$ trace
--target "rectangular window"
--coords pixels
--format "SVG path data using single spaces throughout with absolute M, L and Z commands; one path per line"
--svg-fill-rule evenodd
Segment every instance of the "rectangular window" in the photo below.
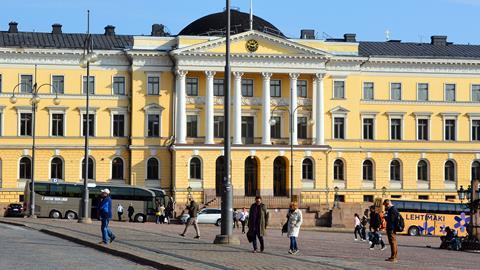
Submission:
M 125 83 L 125 77 L 114 77 L 113 80 L 113 94 L 116 95 L 125 95 L 125 88 L 126 90 Z
M 297 93 L 298 97 L 307 98 L 307 80 L 298 80 L 297 83 Z
M 364 118 L 363 121 L 363 139 L 366 140 L 373 140 L 374 138 L 374 119 L 372 118 Z
M 395 119 L 391 119 L 390 126 L 391 124 L 390 131 L 390 139 L 393 140 L 402 140 L 402 119 L 396 118 Z
M 399 195 L 391 195 L 391 198 L 393 198 L 399 199 L 403 196 Z
M 21 75 L 20 90 L 21 93 L 32 93 L 33 80 L 33 76 L 31 75 Z
M 474 102 L 480 102 L 480 85 L 472 85 L 472 92 L 471 94 L 473 103 Z M 0 78 L 0 84 L 1 82 L 1 76 Z
M 93 137 L 95 133 L 95 125 L 94 121 L 95 119 L 95 115 L 93 114 L 89 114 L 89 121 L 88 125 L 89 131 L 88 133 L 90 137 Z M 83 127 L 83 131 L 82 133 L 84 137 L 86 134 L 87 125 L 86 122 L 86 114 L 84 114 L 82 115 Z
M 455 195 L 446 195 L 445 197 L 445 201 L 455 201 L 456 197 Z
M 198 96 L 198 78 L 186 78 L 186 95 L 191 96 Z
M 363 85 L 363 99 L 366 100 L 373 100 L 374 98 L 374 83 L 372 82 L 364 82 Z
M 473 120 L 471 121 L 472 125 L 472 140 L 475 141 L 480 141 L 480 120 Z
M 445 87 L 445 101 L 449 102 L 453 102 L 456 101 L 456 85 L 454 84 L 446 84 Z
M 114 114 L 113 117 L 113 136 L 116 137 L 124 137 L 125 135 L 125 115 L 123 114 Z
M 364 195 L 363 197 L 363 201 L 366 202 L 373 202 L 374 200 L 374 196 L 372 195 Z
M 346 98 L 345 97 L 345 82 L 343 81 L 335 81 L 333 82 L 334 86 L 334 93 L 333 98 L 342 99 Z
M 270 83 L 270 89 L 271 97 L 281 97 L 281 80 L 271 80 Z
M 32 113 L 21 113 L 20 116 L 20 136 L 32 136 Z
M 242 96 L 247 97 L 253 97 L 253 80 L 251 79 L 242 79 Z
M 52 136 L 64 136 L 64 114 L 53 114 L 51 115 L 52 119 L 51 128 L 52 128 L 51 133 Z
M 421 200 L 429 200 L 429 196 L 427 195 L 418 195 L 418 199 Z
M 62 75 L 53 75 L 52 78 L 52 93 L 63 94 L 64 94 L 64 76 Z
M 214 116 L 214 137 L 219 138 L 223 138 L 224 136 L 224 116 Z
M 300 139 L 307 139 L 307 117 L 298 117 L 297 120 L 297 137 Z
M 345 118 L 341 117 L 335 117 L 334 120 L 334 139 L 345 139 Z
M 456 137 L 456 120 L 454 119 L 446 119 L 445 122 L 445 140 L 450 141 L 455 141 Z
M 148 129 L 148 137 L 160 137 L 160 115 L 158 114 L 148 114 L 147 118 L 148 126 L 147 125 Z
M 147 95 L 159 95 L 160 81 L 160 77 L 158 76 L 149 76 L 147 79 Z
M 277 116 L 273 116 L 272 119 L 276 122 L 272 125 L 271 126 L 271 138 L 275 138 L 277 139 L 281 138 L 281 117 Z
M 428 101 L 429 97 L 429 95 L 428 91 L 429 85 L 426 83 L 421 83 L 417 84 L 417 100 L 420 101 Z
M 214 79 L 213 89 L 214 91 L 214 96 L 224 96 L 224 80 L 222 79 Z
M 417 122 L 417 139 L 420 140 L 428 141 L 429 139 L 429 120 L 427 119 L 418 119 Z
M 402 100 L 402 87 L 401 83 L 391 83 L 391 87 L 390 92 L 391 90 L 391 95 L 390 99 L 393 100 Z
M 198 136 L 197 131 L 197 116 L 195 115 L 187 115 L 187 137 L 192 137 L 194 138 Z
M 95 78 L 94 76 L 90 76 L 89 80 L 89 84 L 88 86 L 89 90 L 89 94 L 94 94 L 95 92 Z M 83 76 L 83 88 L 82 93 L 85 94 L 86 94 L 87 88 L 87 76 Z

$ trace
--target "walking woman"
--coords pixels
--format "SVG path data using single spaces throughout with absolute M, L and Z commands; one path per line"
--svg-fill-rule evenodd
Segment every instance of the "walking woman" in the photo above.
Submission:
M 354 229 L 355 241 L 358 241 L 357 234 L 359 235 L 362 240 L 363 240 L 362 235 L 361 229 L 362 229 L 360 218 L 358 214 L 356 212 L 354 215 L 355 228 Z
M 300 227 L 302 224 L 303 220 L 302 213 L 300 209 L 298 209 L 298 204 L 297 202 L 293 202 L 291 203 L 290 204 L 290 210 L 288 216 L 288 230 L 287 235 L 290 239 L 290 246 L 289 253 L 292 254 L 296 254 L 299 252 L 297 242 L 298 234 L 299 236 Z

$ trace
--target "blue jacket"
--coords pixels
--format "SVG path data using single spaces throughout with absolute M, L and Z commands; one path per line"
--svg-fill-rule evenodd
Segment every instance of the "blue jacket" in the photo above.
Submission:
M 392 206 L 388 208 L 387 212 L 386 221 L 387 225 L 386 230 L 389 231 L 395 232 L 397 224 L 398 224 L 399 214 L 398 210 L 393 206 Z
M 100 216 L 101 219 L 112 219 L 112 201 L 109 195 L 101 201 L 99 206 Z

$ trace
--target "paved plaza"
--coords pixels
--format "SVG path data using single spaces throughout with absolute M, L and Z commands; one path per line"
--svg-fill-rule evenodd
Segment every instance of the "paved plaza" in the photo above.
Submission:
M 186 269 L 338 269 L 476 269 L 480 263 L 480 254 L 442 250 L 438 249 L 440 241 L 436 236 L 431 238 L 399 236 L 399 253 L 400 259 L 398 263 L 392 263 L 383 261 L 389 256 L 389 249 L 382 251 L 378 250 L 370 251 L 366 242 L 353 242 L 353 234 L 349 233 L 327 232 L 316 229 L 310 230 L 304 230 L 300 233 L 299 242 L 300 253 L 296 255 L 288 255 L 288 239 L 280 234 L 280 229 L 270 229 L 266 238 L 266 253 L 251 254 L 251 246 L 239 230 L 235 230 L 235 234 L 241 238 L 241 246 L 230 247 L 211 244 L 219 231 L 218 227 L 210 225 L 201 225 L 201 232 L 202 236 L 200 240 L 193 239 L 194 234 L 193 227 L 185 238 L 178 235 L 183 229 L 182 225 L 168 224 L 159 225 L 151 223 L 140 224 L 112 222 L 112 227 L 117 236 L 117 240 L 108 247 L 113 250 L 119 250 L 133 254 L 139 257 L 158 262 L 165 265 Z M 35 220 L 25 219 L 8 219 L 11 221 L 24 224 L 33 229 L 51 231 L 93 243 L 97 243 L 100 239 L 99 223 L 95 221 L 92 225 L 79 224 L 75 221 L 40 219 Z

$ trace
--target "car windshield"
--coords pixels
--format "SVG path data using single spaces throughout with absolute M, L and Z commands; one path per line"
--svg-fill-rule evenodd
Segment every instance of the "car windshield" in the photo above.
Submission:
M 10 207 L 22 207 L 22 205 L 20 204 L 10 204 Z

